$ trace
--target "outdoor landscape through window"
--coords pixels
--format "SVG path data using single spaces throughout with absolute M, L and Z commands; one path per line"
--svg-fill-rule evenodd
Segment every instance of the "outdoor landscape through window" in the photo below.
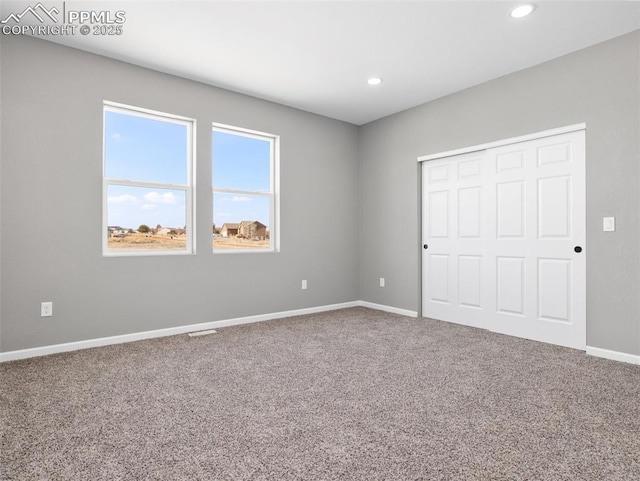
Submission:
M 246 250 L 274 250 L 275 228 L 275 201 L 274 176 L 276 157 L 276 137 L 229 127 L 214 126 L 212 133 L 212 173 L 213 215 L 212 244 L 214 251 Z
M 191 139 L 192 125 L 190 121 L 170 116 L 105 104 L 104 117 L 104 156 L 105 236 L 105 254 L 154 252 L 159 254 L 163 251 L 188 253 L 192 251 L 191 206 Z

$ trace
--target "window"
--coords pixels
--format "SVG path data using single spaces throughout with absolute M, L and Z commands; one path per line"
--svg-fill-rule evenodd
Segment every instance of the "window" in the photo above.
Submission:
M 189 254 L 193 252 L 194 229 L 193 224 L 193 143 L 194 121 L 176 116 L 104 102 L 103 201 L 103 255 Z
M 269 134 L 214 124 L 212 134 L 213 237 L 212 243 L 214 252 L 269 252 L 278 251 L 278 165 L 279 137 Z

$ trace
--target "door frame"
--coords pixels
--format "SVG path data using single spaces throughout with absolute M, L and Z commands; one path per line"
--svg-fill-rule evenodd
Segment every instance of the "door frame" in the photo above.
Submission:
M 567 126 L 515 137 L 500 140 L 452 150 L 438 153 L 421 156 L 417 158 L 418 163 L 433 160 L 489 149 L 532 140 L 536 140 L 557 135 L 579 131 L 583 130 L 586 131 L 586 123 L 580 123 Z

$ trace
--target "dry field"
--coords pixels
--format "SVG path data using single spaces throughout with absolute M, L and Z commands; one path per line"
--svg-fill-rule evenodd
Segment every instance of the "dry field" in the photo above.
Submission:
M 145 234 L 137 232 L 122 238 L 108 237 L 108 249 L 121 251 L 130 250 L 184 250 L 186 247 L 186 235 L 161 235 L 149 233 Z M 217 249 L 261 249 L 269 247 L 269 240 L 260 241 L 233 237 L 215 237 L 212 242 L 213 247 Z
M 256 249 L 269 248 L 269 240 L 260 240 L 262 241 L 233 237 L 215 237 L 213 240 L 213 247 L 217 249 Z
M 186 235 L 161 235 L 149 233 L 133 233 L 122 238 L 108 237 L 108 248 L 111 250 L 147 250 L 151 249 L 156 250 L 184 250 L 186 247 Z

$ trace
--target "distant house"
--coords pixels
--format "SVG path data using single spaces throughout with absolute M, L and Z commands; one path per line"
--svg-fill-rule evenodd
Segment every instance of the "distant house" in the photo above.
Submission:
M 267 227 L 263 224 L 257 221 L 242 221 L 238 227 L 238 235 L 248 239 L 263 240 L 267 238 Z
M 235 223 L 224 223 L 220 231 L 221 235 L 224 237 L 230 237 L 237 236 L 238 234 L 239 224 Z
M 156 234 L 163 235 L 182 235 L 186 233 L 186 230 L 181 228 L 163 227 L 158 229 L 157 228 Z
M 123 238 L 128 234 L 127 230 L 119 226 L 108 226 L 108 234 L 110 237 L 119 238 Z

